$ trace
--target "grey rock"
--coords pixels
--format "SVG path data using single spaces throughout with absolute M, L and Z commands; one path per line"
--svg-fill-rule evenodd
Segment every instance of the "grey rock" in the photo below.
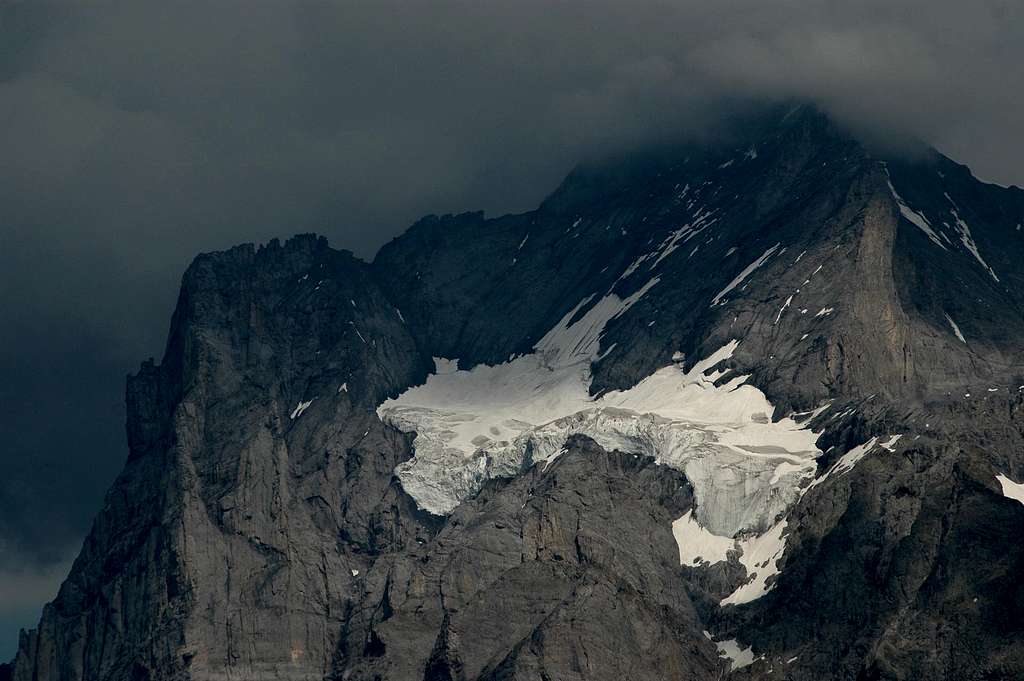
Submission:
M 683 475 L 655 465 L 650 458 L 604 451 L 587 438 L 575 437 L 568 442 L 566 452 L 546 468 L 535 467 L 511 481 L 495 481 L 452 515 L 443 531 L 414 555 L 396 556 L 385 577 L 387 608 L 376 608 L 373 601 L 365 604 L 361 630 L 369 629 L 380 648 L 381 656 L 352 656 L 340 665 L 338 678 L 525 679 L 717 678 L 723 667 L 712 644 L 701 633 L 703 629 L 679 576 L 678 555 L 670 523 L 692 505 L 692 493 Z
M 478 213 L 424 218 L 366 264 L 312 236 L 200 256 L 186 272 L 165 355 L 129 378 L 126 397 L 129 455 L 63 587 L 0 675 L 18 681 L 140 681 L 238 679 L 721 679 L 1011 679 L 1024 677 L 1023 505 L 1000 494 L 996 473 L 1024 481 L 1020 385 L 1024 385 L 1024 191 L 981 184 L 967 169 L 927 148 L 912 161 L 894 159 L 861 143 L 809 106 L 746 120 L 733 137 L 712 146 L 663 149 L 577 168 L 536 211 L 492 220 Z M 733 338 L 741 343 L 728 364 L 771 397 L 778 416 L 833 401 L 818 419 L 821 475 L 849 449 L 876 436 L 903 435 L 894 451 L 875 449 L 846 474 L 826 476 L 785 513 L 790 535 L 771 592 L 745 605 L 720 607 L 719 601 L 750 577 L 735 555 L 715 565 L 680 567 L 670 523 L 695 505 L 691 485 L 680 472 L 573 436 L 559 459 L 487 482 L 447 518 L 423 513 L 402 488 L 393 471 L 413 456 L 412 438 L 377 418 L 376 405 L 425 380 L 435 355 L 458 358 L 464 368 L 525 352 L 584 299 L 633 294 L 658 277 L 644 297 L 606 326 L 590 392 L 627 388 L 683 353 L 687 368 Z M 705 633 L 753 647 L 754 663 L 731 671 Z M 764 263 L 731 287 L 739 275 L 761 258 Z

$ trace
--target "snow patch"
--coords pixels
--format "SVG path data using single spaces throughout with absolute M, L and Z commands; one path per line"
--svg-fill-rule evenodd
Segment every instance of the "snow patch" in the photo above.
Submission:
M 625 280 L 632 274 L 646 261 L 655 256 L 655 253 L 647 253 L 635 259 L 619 277 L 617 281 Z
M 1024 483 L 1016 483 L 1004 475 L 1000 474 L 995 477 L 1000 484 L 1003 496 L 1017 501 L 1024 505 Z
M 751 647 L 743 648 L 736 639 L 732 639 L 717 641 L 714 640 L 710 632 L 704 631 L 704 635 L 716 645 L 719 657 L 727 659 L 730 663 L 729 672 L 751 665 L 755 658 Z
M 719 304 L 723 297 L 727 295 L 746 279 L 752 273 L 763 265 L 775 252 L 781 244 L 778 243 L 768 249 L 757 259 L 745 268 L 723 289 L 712 299 L 710 306 L 712 307 Z
M 924 215 L 912 209 L 902 198 L 896 190 L 893 184 L 887 166 L 885 170 L 887 179 L 888 186 L 893 197 L 896 201 L 899 207 L 902 216 L 922 231 L 937 245 L 944 250 L 947 250 L 927 219 Z
M 438 375 L 452 374 L 460 370 L 458 368 L 459 359 L 449 359 L 438 357 L 433 357 L 435 368 L 434 373 Z
M 709 564 L 726 561 L 728 552 L 735 549 L 736 543 L 734 539 L 713 534 L 702 526 L 693 516 L 691 510 L 672 523 L 672 531 L 677 544 L 679 554 L 680 564 L 690 566 L 704 563 Z
M 847 452 L 837 461 L 832 466 L 824 475 L 816 479 L 808 486 L 808 490 L 820 484 L 833 475 L 841 475 L 849 471 L 875 447 L 878 443 L 878 438 L 874 437 L 866 442 L 858 446 L 852 448 Z M 891 440 L 894 444 L 895 440 Z
M 294 420 L 301 416 L 304 411 L 312 404 L 314 398 L 304 402 L 300 401 L 290 414 L 290 419 Z
M 778 562 L 785 550 L 786 541 L 784 536 L 787 524 L 785 520 L 781 520 L 766 533 L 737 542 L 742 552 L 738 558 L 745 568 L 748 576 L 748 581 L 720 602 L 720 606 L 745 604 L 759 598 L 772 589 L 775 584 L 768 581 L 779 574 Z
M 970 228 L 964 220 L 960 216 L 955 208 L 950 211 L 956 223 L 956 228 L 960 236 L 963 245 L 998 284 L 999 278 L 994 271 L 982 257 L 976 243 L 973 238 Z
M 954 332 L 957 338 L 962 342 L 966 344 L 966 341 L 959 327 L 953 319 L 949 315 L 944 313 L 945 318 Z
M 898 434 L 893 436 L 885 442 L 879 443 L 881 447 L 891 452 L 895 451 L 895 447 L 897 442 L 902 438 L 902 434 Z
M 788 309 L 792 302 L 794 296 L 790 295 L 786 300 L 783 305 L 778 312 L 777 317 L 774 323 L 777 325 L 779 322 L 783 313 Z
M 701 208 L 697 210 L 692 222 L 672 232 L 659 246 L 655 252 L 651 253 L 648 257 L 657 255 L 655 262 L 651 265 L 651 269 L 655 268 L 658 264 L 676 250 L 678 246 L 690 240 L 715 223 L 717 219 L 712 218 L 714 211 L 707 211 Z

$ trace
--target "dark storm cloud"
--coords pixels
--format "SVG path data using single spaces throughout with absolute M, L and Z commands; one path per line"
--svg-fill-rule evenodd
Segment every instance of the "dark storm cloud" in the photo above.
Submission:
M 122 378 L 142 357 L 160 354 L 179 275 L 195 252 L 314 230 L 366 257 L 422 213 L 485 208 L 491 213 L 531 208 L 581 158 L 663 138 L 701 133 L 731 101 L 808 97 L 856 125 L 878 131 L 912 131 L 974 167 L 986 180 L 1024 182 L 1020 65 L 1024 60 L 1024 7 L 1020 2 L 747 0 L 728 2 L 545 2 L 457 3 L 137 2 L 96 5 L 10 2 L 0 5 L 0 544 L 0 583 L 19 570 L 52 569 L 73 551 L 124 456 Z

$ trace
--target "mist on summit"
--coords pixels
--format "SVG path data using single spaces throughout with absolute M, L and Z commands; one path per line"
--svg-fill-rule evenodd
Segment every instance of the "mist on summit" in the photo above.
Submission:
M 524 306 L 601 301 L 606 293 L 625 300 L 673 260 L 710 253 L 693 233 L 722 214 L 678 215 L 679 224 L 618 225 L 620 242 L 593 240 L 580 253 L 536 268 L 527 252 L 550 242 L 520 224 L 538 205 L 546 215 L 621 209 L 645 218 L 639 181 L 666 196 L 683 189 L 657 185 L 690 148 L 726 153 L 711 170 L 738 174 L 716 185 L 749 196 L 759 183 L 782 188 L 792 172 L 815 187 L 810 168 L 747 158 L 760 114 L 809 101 L 889 167 L 869 185 L 891 201 L 904 221 L 898 235 L 850 258 L 893 252 L 894 289 L 926 323 L 920 328 L 895 315 L 857 330 L 886 337 L 885 351 L 845 374 L 760 366 L 750 380 L 782 410 L 800 409 L 853 383 L 876 390 L 890 374 L 908 391 L 996 396 L 1015 380 L 1014 191 L 974 182 L 970 175 L 1001 185 L 1021 184 L 1023 104 L 1013 66 L 1022 60 L 1022 7 L 1010 2 L 819 3 L 799 0 L 766 7 L 763 3 L 522 3 L 500 7 L 382 3 L 372 7 L 275 4 L 112 3 L 101 7 L 13 2 L 0 5 L 0 105 L 8 114 L 0 131 L 0 311 L 0 435 L 0 660 L 14 653 L 19 628 L 36 626 L 43 603 L 54 598 L 127 455 L 124 378 L 147 357 L 162 358 L 182 274 L 197 254 L 299 233 L 324 234 L 333 246 L 392 269 L 416 304 L 400 308 L 423 342 L 468 368 L 526 355 L 559 321 L 550 308 L 533 320 Z M 533 277 L 506 273 L 506 312 L 533 325 L 510 346 L 511 332 L 486 317 L 461 319 L 455 335 L 431 292 L 419 291 L 411 262 L 441 273 L 466 268 L 449 233 L 473 240 L 490 228 L 523 245 L 523 254 L 489 242 L 464 258 L 489 263 L 487 277 L 512 264 Z M 644 359 L 638 354 L 667 318 L 645 308 L 669 282 L 664 276 L 630 313 L 648 315 L 627 329 L 625 314 L 608 323 L 603 354 L 618 337 L 619 346 L 595 367 L 588 391 L 624 390 L 671 360 L 667 347 Z M 799 255 L 781 237 L 737 247 L 710 297 L 733 305 L 753 279 Z M 837 299 L 799 306 L 803 291 L 774 300 L 770 316 L 832 324 L 844 311 Z M 736 362 L 751 362 L 752 347 L 779 358 L 776 346 L 744 341 Z M 552 275 L 577 266 L 580 281 L 602 282 L 601 292 Z M 851 356 L 832 347 L 820 366 L 833 369 Z M 426 258 L 440 239 L 449 245 L 444 266 Z M 419 356 L 413 372 L 424 380 L 434 364 Z M 931 156 L 930 144 L 971 169 Z M 909 264 L 913 251 L 928 255 L 928 265 Z M 470 475 L 474 490 L 492 475 Z M 468 291 L 443 299 L 456 308 Z M 413 225 L 400 244 L 380 249 Z M 298 422 L 323 405 L 313 400 Z M 704 322 L 674 335 L 674 344 Z

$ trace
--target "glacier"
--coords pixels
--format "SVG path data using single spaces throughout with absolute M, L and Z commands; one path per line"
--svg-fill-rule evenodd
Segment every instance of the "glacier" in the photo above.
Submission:
M 449 514 L 460 502 L 474 495 L 489 478 L 515 475 L 532 465 L 554 460 L 571 434 L 588 435 L 605 448 L 652 456 L 659 463 L 682 471 L 693 484 L 697 501 L 695 521 L 713 535 L 729 539 L 741 535 L 760 535 L 778 527 L 777 519 L 799 498 L 802 479 L 813 478 L 821 451 L 814 445 L 818 435 L 791 417 L 772 422 L 773 406 L 759 389 L 746 383 L 747 377 L 716 368 L 733 354 L 741 341 L 733 339 L 686 371 L 680 360 L 661 368 L 628 390 L 612 391 L 596 398 L 589 394 L 591 364 L 602 359 L 598 354 L 603 326 L 626 311 L 659 281 L 656 277 L 627 299 L 608 293 L 572 322 L 593 298 L 585 298 L 535 345 L 534 352 L 497 365 L 460 370 L 457 361 L 435 358 L 436 370 L 426 382 L 380 404 L 377 411 L 382 420 L 405 432 L 415 432 L 413 457 L 396 468 L 396 476 L 420 508 L 437 515 Z

